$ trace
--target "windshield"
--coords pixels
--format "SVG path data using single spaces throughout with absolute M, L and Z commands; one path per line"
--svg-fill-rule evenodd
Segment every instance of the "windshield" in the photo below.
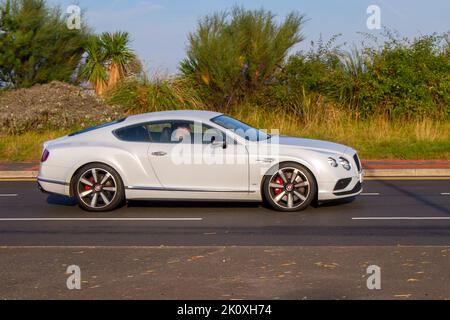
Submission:
M 212 122 L 232 131 L 243 138 L 249 141 L 261 141 L 269 139 L 270 135 L 262 131 L 248 125 L 228 116 L 222 115 L 211 119 Z

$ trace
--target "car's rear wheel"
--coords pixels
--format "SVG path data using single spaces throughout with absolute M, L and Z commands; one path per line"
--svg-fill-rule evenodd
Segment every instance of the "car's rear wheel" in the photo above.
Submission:
M 315 180 L 310 171 L 303 166 L 296 163 L 283 163 L 277 170 L 273 170 L 270 174 L 266 176 L 263 186 L 264 198 L 271 207 L 279 211 L 288 212 L 298 211 L 306 209 L 309 206 L 316 196 L 317 189 Z
M 106 165 L 93 163 L 85 166 L 81 169 L 75 177 L 73 188 L 75 196 L 81 208 L 82 208 L 88 211 L 98 212 L 109 211 L 118 207 L 123 201 L 125 196 L 123 183 L 118 173 L 112 168 Z

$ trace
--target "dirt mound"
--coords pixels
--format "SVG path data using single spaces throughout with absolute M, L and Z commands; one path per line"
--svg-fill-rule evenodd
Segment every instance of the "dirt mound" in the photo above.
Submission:
M 28 89 L 21 89 L 4 92 L 0 94 L 0 133 L 5 134 L 19 134 L 29 130 L 33 130 L 38 131 L 46 129 L 68 129 L 76 127 L 85 127 L 113 120 L 119 118 L 122 114 L 120 107 L 108 106 L 92 92 L 66 83 L 54 81 L 48 84 L 38 85 Z

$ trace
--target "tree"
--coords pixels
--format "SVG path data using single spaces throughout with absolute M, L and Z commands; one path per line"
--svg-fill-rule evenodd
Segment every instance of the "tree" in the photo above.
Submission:
M 106 32 L 98 36 L 91 36 L 86 47 L 86 58 L 80 73 L 81 78 L 90 82 L 93 86 L 96 92 L 101 95 L 108 89 L 112 89 L 123 78 L 132 74 L 140 72 L 141 66 L 137 57 L 130 47 L 130 42 L 129 33 L 119 31 L 112 33 Z
M 105 66 L 105 53 L 100 40 L 97 36 L 91 36 L 89 39 L 85 49 L 87 56 L 83 66 L 80 71 L 80 77 L 86 80 L 92 84 L 96 92 L 101 95 L 103 94 L 107 86 L 108 82 L 108 75 Z
M 126 32 L 121 32 L 119 31 L 114 33 L 106 32 L 101 35 L 101 41 L 104 48 L 108 67 L 108 88 L 112 88 L 125 76 L 130 73 L 131 67 L 136 59 L 136 56 L 129 46 L 130 42 L 129 34 Z
M 281 24 L 276 24 L 275 15 L 262 9 L 253 11 L 238 7 L 234 7 L 231 12 L 221 12 L 201 19 L 195 32 L 189 35 L 189 45 L 187 53 L 187 58 L 182 61 L 180 68 L 181 73 L 192 81 L 209 103 L 225 108 L 258 91 L 263 86 L 272 79 L 284 61 L 290 48 L 304 39 L 300 32 L 305 17 L 295 12 L 290 13 Z
M 70 30 L 67 26 L 65 19 L 58 7 L 49 7 L 45 0 L 7 0 L 0 3 L 0 85 L 15 87 L 28 87 L 38 83 L 44 83 L 57 80 L 70 82 L 76 70 L 83 52 L 89 32 L 83 23 L 81 29 Z

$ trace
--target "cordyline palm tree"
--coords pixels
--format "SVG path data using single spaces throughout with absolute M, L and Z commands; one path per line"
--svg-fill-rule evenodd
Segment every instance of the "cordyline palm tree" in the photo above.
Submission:
M 97 36 L 91 36 L 88 41 L 87 45 L 85 49 L 87 55 L 86 60 L 81 70 L 80 75 L 82 79 L 86 80 L 92 84 L 94 89 L 98 94 L 102 95 L 107 87 L 108 81 L 108 75 L 105 66 L 105 53 L 101 43 Z
M 105 51 L 106 64 L 108 69 L 108 89 L 112 88 L 124 77 L 130 72 L 131 66 L 136 59 L 136 56 L 129 46 L 130 42 L 129 34 L 126 32 L 122 32 L 118 31 L 113 33 L 107 32 L 103 33 L 100 38 L 103 47 Z
M 81 70 L 80 74 L 82 78 L 90 82 L 93 86 L 96 92 L 101 95 L 107 90 L 112 88 L 123 78 L 129 75 L 137 65 L 137 58 L 133 51 L 129 47 L 130 41 L 128 33 L 119 31 L 114 33 L 106 32 L 99 36 L 93 36 L 88 43 L 86 50 L 87 55 L 85 63 Z

